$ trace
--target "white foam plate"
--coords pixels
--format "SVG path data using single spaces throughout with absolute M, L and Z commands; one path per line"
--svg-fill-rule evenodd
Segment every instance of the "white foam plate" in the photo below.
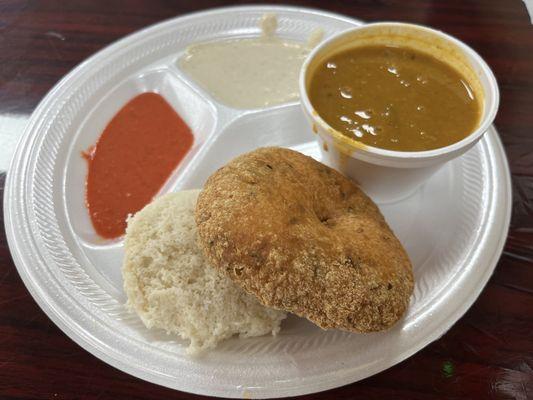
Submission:
M 122 241 L 106 242 L 96 237 L 83 202 L 86 164 L 79 153 L 95 142 L 109 120 L 130 98 L 144 91 L 157 91 L 178 111 L 195 133 L 195 146 L 164 187 L 163 192 L 200 187 L 211 173 L 238 154 L 266 145 L 287 146 L 319 159 L 318 147 L 297 102 L 265 109 L 235 110 L 219 104 L 178 68 L 176 62 L 188 44 L 206 40 L 260 35 L 259 20 L 265 12 L 276 12 L 279 22 L 278 35 L 303 42 L 315 28 L 323 28 L 326 37 L 361 23 L 349 18 L 310 9 L 260 6 L 219 9 L 176 18 L 137 32 L 102 50 L 72 71 L 50 92 L 35 111 L 16 150 L 8 176 L 4 204 L 8 240 L 18 271 L 35 300 L 55 323 L 84 349 L 119 369 L 143 379 L 183 391 L 229 397 L 279 397 L 316 392 L 360 380 L 400 362 L 444 334 L 475 300 L 490 276 L 501 253 L 509 223 L 511 203 L 509 171 L 501 143 L 493 127 L 470 152 L 446 165 L 417 193 L 405 201 L 380 207 L 405 247 L 414 265 L 416 287 L 406 317 L 389 332 L 361 335 L 332 330 L 324 331 L 303 319 L 291 316 L 283 323 L 280 336 L 229 340 L 201 359 L 191 359 L 185 355 L 185 342 L 157 331 L 146 330 L 138 318 L 125 310 L 121 275 Z

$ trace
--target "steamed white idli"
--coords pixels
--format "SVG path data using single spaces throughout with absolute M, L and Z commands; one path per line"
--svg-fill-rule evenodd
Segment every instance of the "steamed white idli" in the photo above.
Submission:
M 122 270 L 129 307 L 137 313 L 147 328 L 159 328 L 191 341 L 187 353 L 195 353 L 215 347 L 220 341 L 237 334 L 241 337 L 259 336 L 270 333 L 275 335 L 279 331 L 281 322 L 287 315 L 283 312 L 264 307 L 256 299 L 239 288 L 227 277 L 208 265 L 197 243 L 197 230 L 194 218 L 194 212 L 199 189 L 168 194 L 158 198 L 128 220 L 125 242 L 125 256 Z

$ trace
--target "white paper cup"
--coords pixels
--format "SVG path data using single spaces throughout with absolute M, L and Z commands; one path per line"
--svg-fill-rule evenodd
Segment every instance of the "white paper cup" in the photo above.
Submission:
M 341 33 L 323 42 L 312 51 L 303 64 L 299 80 L 299 87 L 302 107 L 311 124 L 312 130 L 317 133 L 324 162 L 357 182 L 374 201 L 381 203 L 396 201 L 409 196 L 446 162 L 461 155 L 477 143 L 493 122 L 498 108 L 499 100 L 499 92 L 496 80 L 491 70 L 482 58 L 472 49 L 462 42 L 440 31 L 417 25 L 391 22 L 367 24 Z M 327 57 L 345 49 L 373 44 L 402 45 L 430 54 L 458 69 L 471 85 L 477 97 L 481 99 L 482 113 L 477 129 L 460 141 L 445 147 L 432 150 L 411 152 L 395 151 L 369 146 L 349 138 L 332 128 L 324 121 L 313 107 L 308 96 L 308 89 L 312 73 L 317 65 Z

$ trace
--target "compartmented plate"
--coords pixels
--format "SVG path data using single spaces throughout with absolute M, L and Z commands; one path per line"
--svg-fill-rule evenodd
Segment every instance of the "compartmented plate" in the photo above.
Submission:
M 318 146 L 297 102 L 264 109 L 236 110 L 218 103 L 180 70 L 176 61 L 190 43 L 225 38 L 259 36 L 259 21 L 266 11 L 278 16 L 278 35 L 302 42 L 317 28 L 324 29 L 325 37 L 361 23 L 355 20 L 324 12 L 299 8 L 258 6 L 220 9 L 173 19 L 135 33 L 106 48 L 76 68 L 51 91 L 35 111 L 15 153 L 7 181 L 4 206 L 9 244 L 18 270 L 30 292 L 50 318 L 78 344 L 111 365 L 143 379 L 183 391 L 228 397 L 280 397 L 321 391 L 362 379 L 398 363 L 443 334 L 471 306 L 492 272 L 503 247 L 510 216 L 510 178 L 504 153 L 494 127 L 469 153 L 448 164 L 417 193 L 402 202 L 380 206 L 384 214 L 409 253 L 415 269 L 416 290 L 406 317 L 389 332 L 359 335 L 336 331 L 323 331 L 303 319 L 291 316 L 283 323 L 280 336 L 230 340 L 200 359 L 186 357 L 184 342 L 158 331 L 147 331 L 137 317 L 126 310 L 120 269 L 123 252 L 121 240 L 105 241 L 94 234 L 84 202 L 86 163 L 79 154 L 94 143 L 111 117 L 134 95 L 150 90 L 160 93 L 191 127 L 195 137 L 194 147 L 174 173 L 161 192 L 201 187 L 211 173 L 237 155 L 261 146 L 271 145 L 289 147 L 319 159 Z

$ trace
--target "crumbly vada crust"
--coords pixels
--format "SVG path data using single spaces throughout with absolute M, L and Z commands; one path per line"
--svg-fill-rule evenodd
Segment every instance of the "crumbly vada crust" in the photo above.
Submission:
M 295 151 L 279 148 L 262 148 L 238 157 L 214 173 L 208 180 L 198 199 L 195 215 L 201 246 L 210 262 L 216 267 L 226 272 L 234 282 L 256 297 L 266 306 L 289 311 L 306 318 L 323 328 L 336 328 L 354 332 L 368 332 L 384 330 L 396 323 L 406 310 L 414 287 L 412 268 L 406 252 L 385 221 L 377 206 L 353 183 L 335 170 Z

